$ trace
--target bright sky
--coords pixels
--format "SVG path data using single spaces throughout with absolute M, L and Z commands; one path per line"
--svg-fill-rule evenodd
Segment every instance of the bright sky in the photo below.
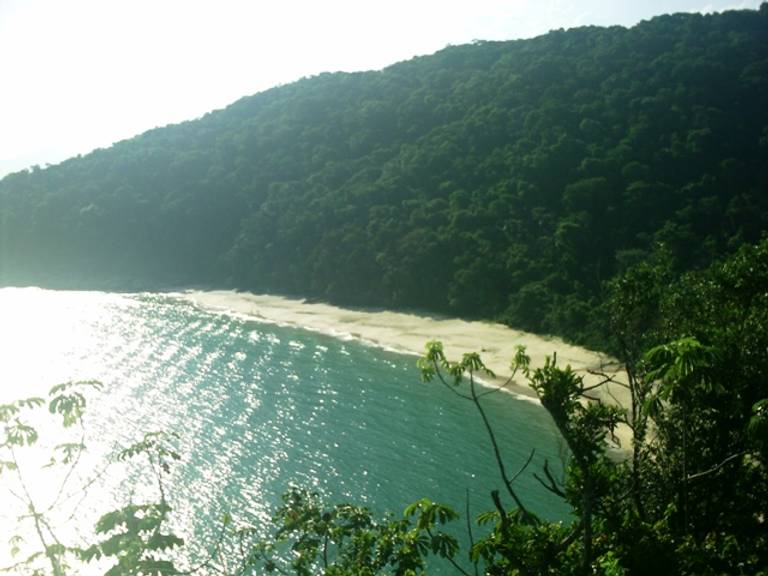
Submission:
M 54 163 L 137 134 L 151 128 L 201 116 L 210 110 L 221 108 L 243 96 L 324 71 L 376 69 L 413 56 L 435 52 L 449 44 L 461 44 L 477 39 L 495 40 L 531 37 L 555 29 L 591 24 L 628 26 L 657 14 L 680 11 L 712 12 L 735 8 L 759 8 L 759 0 L 245 0 L 0 0 L 0 176 L 36 164 Z

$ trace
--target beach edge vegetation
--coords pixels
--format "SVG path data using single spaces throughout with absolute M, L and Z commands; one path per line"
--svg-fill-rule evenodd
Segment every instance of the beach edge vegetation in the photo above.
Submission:
M 317 495 L 297 487 L 285 495 L 268 537 L 235 511 L 221 521 L 220 539 L 200 544 L 207 556 L 190 566 L 182 553 L 185 543 L 173 533 L 164 479 L 178 457 L 171 434 L 152 432 L 119 454 L 120 460 L 143 459 L 156 486 L 157 501 L 133 503 L 105 514 L 96 525 L 96 541 L 72 547 L 58 541 L 43 512 L 31 500 L 22 521 L 31 523 L 39 537 L 37 549 L 4 571 L 16 574 L 78 574 L 78 564 L 104 560 L 108 576 L 135 574 L 293 574 L 297 575 L 426 574 L 430 557 L 440 557 L 458 574 L 604 574 L 609 576 L 664 573 L 688 575 L 765 574 L 768 569 L 768 512 L 764 495 L 768 486 L 768 358 L 768 241 L 745 247 L 730 258 L 668 285 L 663 266 L 638 268 L 613 286 L 613 335 L 626 350 L 624 385 L 630 387 L 630 406 L 609 406 L 592 397 L 581 376 L 552 357 L 542 366 L 532 367 L 522 347 L 512 362 L 512 373 L 529 381 L 570 449 L 564 475 L 557 474 L 547 461 L 537 470 L 530 462 L 508 463 L 494 436 L 494 427 L 515 424 L 487 421 L 482 398 L 498 389 L 477 387 L 477 378 L 489 374 L 477 353 L 451 362 L 438 342 L 429 343 L 419 363 L 424 381 L 435 381 L 473 404 L 485 423 L 499 470 L 499 490 L 489 493 L 489 509 L 475 519 L 491 528 L 472 538 L 471 518 L 458 523 L 459 513 L 426 498 L 409 505 L 404 514 L 375 518 L 369 510 L 353 504 L 327 505 Z M 16 475 L 24 485 L 15 452 L 38 441 L 35 429 L 25 423 L 24 414 L 46 404 L 38 397 L 0 407 L 2 474 Z M 571 504 L 573 520 L 550 523 L 538 517 L 515 487 L 515 478 L 530 472 L 554 494 Z M 86 391 L 99 387 L 95 382 L 56 385 L 46 405 L 66 429 L 79 426 L 85 413 Z M 607 443 L 618 424 L 630 426 L 633 439 L 627 457 L 615 458 Z M 82 442 L 58 446 L 60 466 L 76 466 Z M 456 533 L 470 532 L 470 549 L 461 551 Z

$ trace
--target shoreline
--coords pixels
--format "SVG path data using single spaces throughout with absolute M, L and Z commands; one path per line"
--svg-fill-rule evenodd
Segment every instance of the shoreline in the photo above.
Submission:
M 327 304 L 277 296 L 225 290 L 190 290 L 175 294 L 204 309 L 239 314 L 259 322 L 296 327 L 342 339 L 351 339 L 373 346 L 400 353 L 421 356 L 428 341 L 437 340 L 442 342 L 448 360 L 459 360 L 464 353 L 478 352 L 486 366 L 495 373 L 496 379 L 485 378 L 483 384 L 493 386 L 505 382 L 510 376 L 510 363 L 515 354 L 517 345 L 524 345 L 534 367 L 543 365 L 546 357 L 556 353 L 559 366 L 569 365 L 583 377 L 586 385 L 596 384 L 600 378 L 588 372 L 595 369 L 615 376 L 618 372 L 618 365 L 615 360 L 603 354 L 572 345 L 554 337 L 545 337 L 511 328 L 502 324 L 479 321 L 469 321 L 403 312 L 346 309 Z M 600 389 L 600 399 L 628 406 L 626 390 L 620 386 L 610 385 Z M 535 391 L 519 377 L 503 390 L 530 401 L 538 401 Z M 618 434 L 623 447 L 628 447 L 629 436 L 620 429 Z

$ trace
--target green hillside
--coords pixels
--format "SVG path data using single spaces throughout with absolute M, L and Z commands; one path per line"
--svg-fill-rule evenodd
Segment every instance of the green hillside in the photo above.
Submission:
M 12 174 L 0 181 L 0 283 L 119 289 L 158 288 L 194 284 L 316 297 L 341 304 L 413 308 L 501 320 L 520 328 L 558 334 L 600 347 L 604 323 L 600 313 L 607 281 L 642 261 L 664 261 L 675 274 L 707 265 L 744 244 L 758 242 L 768 225 L 768 3 L 756 11 L 727 12 L 719 15 L 680 14 L 655 18 L 629 29 L 589 27 L 551 33 L 534 39 L 455 46 L 374 72 L 324 74 L 254 95 L 193 121 L 158 129 L 51 167 Z

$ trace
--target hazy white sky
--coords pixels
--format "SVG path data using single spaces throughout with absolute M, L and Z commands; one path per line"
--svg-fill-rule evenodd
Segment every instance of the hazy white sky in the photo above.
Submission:
M 718 11 L 734 8 L 759 8 L 760 0 L 276 0 L 0 0 L 0 176 L 36 164 L 54 163 L 162 125 L 193 118 L 226 105 L 243 96 L 324 71 L 376 69 L 398 61 L 476 39 L 510 39 L 530 37 L 555 29 L 591 24 L 628 26 L 657 14 L 679 11 Z

